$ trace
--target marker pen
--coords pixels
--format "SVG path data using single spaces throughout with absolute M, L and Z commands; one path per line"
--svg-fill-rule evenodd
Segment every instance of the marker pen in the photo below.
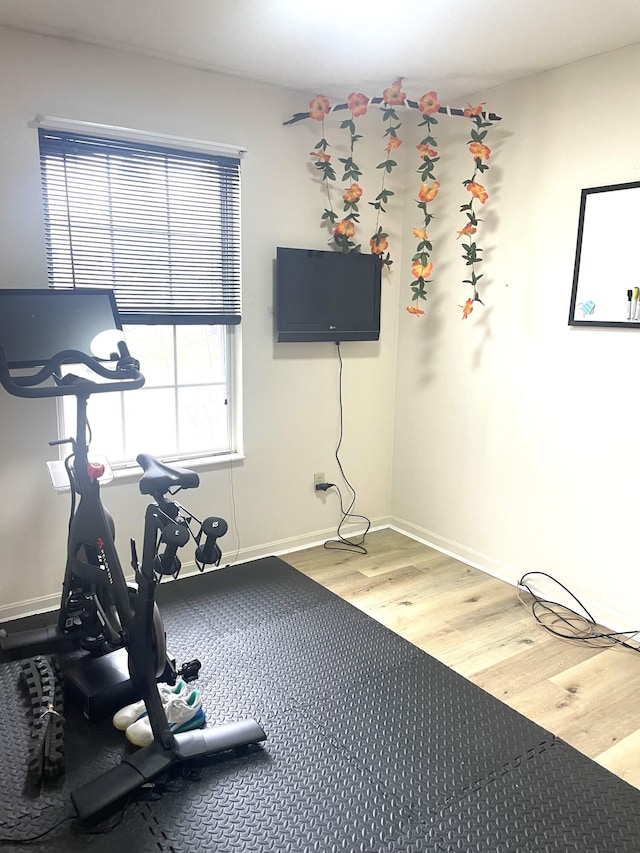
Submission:
M 636 313 L 638 305 L 638 297 L 640 293 L 640 289 L 638 287 L 634 287 L 632 293 L 632 300 L 631 315 L 632 319 L 636 319 Z
M 632 304 L 632 290 L 628 289 L 627 292 L 628 305 L 627 314 L 627 320 L 631 320 L 632 316 L 631 312 Z

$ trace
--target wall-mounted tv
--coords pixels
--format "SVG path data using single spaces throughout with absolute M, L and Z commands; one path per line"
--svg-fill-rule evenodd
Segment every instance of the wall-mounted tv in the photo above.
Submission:
M 379 339 L 380 325 L 381 272 L 382 264 L 378 255 L 277 247 L 275 303 L 277 342 L 374 341 Z

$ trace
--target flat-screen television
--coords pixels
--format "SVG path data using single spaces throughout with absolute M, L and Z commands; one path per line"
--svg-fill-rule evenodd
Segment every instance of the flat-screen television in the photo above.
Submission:
M 381 278 L 381 258 L 377 255 L 278 247 L 276 256 L 275 293 L 277 342 L 374 341 L 379 339 L 380 326 Z

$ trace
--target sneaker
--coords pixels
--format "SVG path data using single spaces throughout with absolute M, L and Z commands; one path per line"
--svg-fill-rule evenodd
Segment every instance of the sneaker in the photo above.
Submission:
M 113 716 L 113 724 L 117 730 L 125 731 L 134 722 L 147 713 L 145 704 L 142 699 L 121 709 Z M 164 706 L 172 696 L 180 695 L 186 695 L 189 691 L 187 684 L 181 679 L 174 685 L 163 683 L 156 684 Z
M 202 727 L 206 724 L 206 716 L 202 704 L 200 691 L 194 688 L 190 693 L 183 695 L 175 695 L 170 697 L 164 708 L 170 731 L 174 734 Z M 150 745 L 155 740 L 148 716 L 144 715 L 127 727 L 126 736 L 129 741 L 136 746 L 143 747 Z

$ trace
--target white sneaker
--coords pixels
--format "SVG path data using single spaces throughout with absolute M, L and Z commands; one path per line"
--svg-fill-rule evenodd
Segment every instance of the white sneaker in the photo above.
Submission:
M 134 722 L 147 713 L 145 704 L 142 699 L 121 709 L 113 716 L 113 725 L 119 730 L 124 731 Z M 187 685 L 181 678 L 173 685 L 162 683 L 157 684 L 158 689 L 163 705 L 167 703 L 172 696 L 181 695 L 185 695 L 190 691 Z
M 189 694 L 175 695 L 170 697 L 164 708 L 169 728 L 173 734 L 203 727 L 206 722 L 206 716 L 202 704 L 200 691 L 194 688 Z M 145 714 L 126 728 L 126 737 L 134 746 L 144 747 L 149 745 L 155 740 L 149 718 Z

